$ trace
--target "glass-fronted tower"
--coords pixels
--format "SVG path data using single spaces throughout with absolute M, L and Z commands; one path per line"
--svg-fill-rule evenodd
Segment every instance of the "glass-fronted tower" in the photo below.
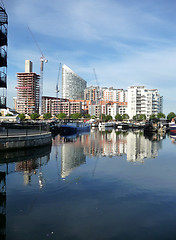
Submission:
M 86 88 L 87 84 L 87 83 L 84 79 L 77 75 L 77 74 L 64 64 L 62 67 L 62 98 L 67 99 L 80 100 L 84 100 L 84 89 Z
M 0 108 L 6 108 L 6 103 L 7 77 L 7 33 L 8 17 L 6 12 L 4 8 L 0 6 Z

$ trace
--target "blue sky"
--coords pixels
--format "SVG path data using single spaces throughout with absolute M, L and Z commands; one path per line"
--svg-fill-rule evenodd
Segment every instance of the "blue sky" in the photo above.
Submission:
M 65 64 L 87 81 L 88 86 L 96 84 L 93 68 L 95 69 L 99 84 L 101 86 L 127 89 L 130 85 L 143 85 L 150 89 L 157 88 L 164 99 L 164 107 L 163 112 L 167 114 L 172 111 L 176 112 L 176 29 L 175 25 L 176 21 L 176 1 L 171 0 L 77 0 L 12 0 L 7 0 L 4 4 L 9 17 L 8 34 L 8 106 L 13 107 L 12 98 L 17 95 L 15 87 L 17 83 L 16 72 L 24 72 L 24 67 L 25 59 L 30 59 L 33 63 L 33 71 L 40 74 L 40 60 L 41 54 L 32 38 L 28 28 L 30 28 L 43 53 L 48 60 L 44 67 L 43 94 L 49 96 L 55 96 L 55 89 L 59 68 L 59 63 Z

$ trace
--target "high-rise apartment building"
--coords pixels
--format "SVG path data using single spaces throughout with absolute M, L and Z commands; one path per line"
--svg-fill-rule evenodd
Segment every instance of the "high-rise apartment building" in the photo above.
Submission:
M 32 72 L 32 62 L 28 60 L 26 60 L 25 63 L 25 72 L 23 73 L 17 73 L 17 88 L 16 86 L 17 92 L 17 112 L 26 114 L 30 114 L 29 115 L 35 112 L 38 113 L 39 111 L 39 98 L 40 90 L 39 83 L 40 75 L 36 75 L 38 74 Z
M 64 64 L 62 67 L 62 98 L 67 99 L 71 99 L 75 100 L 77 99 L 84 100 L 84 89 L 86 88 L 87 84 L 87 83 L 84 79 L 79 76 L 67 66 Z
M 8 17 L 6 12 L 4 8 L 0 6 L 0 108 L 6 108 L 6 98 L 7 80 L 7 49 L 7 33 Z
M 139 114 L 145 114 L 148 119 L 152 114 L 156 114 L 160 112 L 162 112 L 163 104 L 163 97 L 161 96 L 160 95 L 157 89 L 147 89 L 143 86 L 132 86 L 128 87 L 128 114 L 130 118 L 134 118 L 132 117 Z
M 100 87 L 96 86 L 95 87 L 93 86 L 89 86 L 91 87 L 87 87 L 84 91 L 84 100 L 89 100 L 94 102 L 97 103 L 100 101 L 101 97 Z
M 121 89 L 115 89 L 112 87 L 110 88 L 102 88 L 102 92 L 103 100 L 105 101 L 120 102 L 127 102 L 127 90 Z

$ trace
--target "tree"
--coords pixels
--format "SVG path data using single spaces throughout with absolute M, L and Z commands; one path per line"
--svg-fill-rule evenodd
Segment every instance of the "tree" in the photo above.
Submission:
M 144 114 L 140 114 L 139 116 L 139 120 L 142 120 L 140 121 L 145 120 L 146 120 L 146 115 Z
M 116 114 L 115 119 L 119 121 L 123 120 L 122 115 L 121 116 L 118 112 L 118 114 Z
M 176 114 L 174 112 L 170 112 L 167 116 L 167 118 L 170 122 L 172 119 L 172 118 L 176 117 Z
M 112 120 L 112 116 L 110 115 L 106 115 L 105 117 L 105 121 L 107 121 Z
M 1 112 L 0 111 L 0 116 L 2 116 Z
M 105 121 L 106 117 L 105 114 L 101 114 L 99 117 L 99 119 L 102 119 L 100 120 Z
M 133 120 L 140 120 L 138 121 L 146 120 L 146 115 L 144 114 L 138 114 L 134 116 L 133 115 Z
M 44 115 L 43 113 L 43 118 L 46 120 L 50 119 L 52 117 L 51 113 L 45 113 Z
M 129 119 L 129 115 L 127 114 L 123 114 L 122 117 L 123 120 Z
M 137 118 L 137 115 L 134 115 L 133 117 L 133 121 L 134 119 L 136 122 Z
M 66 118 L 66 114 L 65 113 L 61 113 L 55 116 L 59 119 L 63 119 Z
M 164 114 L 160 112 L 160 113 L 157 114 L 157 118 L 160 118 L 158 119 L 163 118 L 165 119 L 166 115 L 165 117 L 165 114 Z
M 13 116 L 13 114 L 7 113 L 6 116 Z
M 103 121 L 108 122 L 106 121 L 112 120 L 112 116 L 111 115 L 107 115 L 103 114 L 102 115 L 101 114 L 99 118 Z
M 25 114 L 23 113 L 19 114 L 18 116 L 21 121 L 25 120 Z
M 151 114 L 150 116 L 150 120 L 156 120 L 157 118 L 158 117 L 154 114 Z
M 74 113 L 76 114 L 71 114 L 70 118 L 71 117 L 73 119 L 78 119 L 82 117 L 82 114 L 80 113 Z
M 40 115 L 37 113 L 32 113 L 30 116 L 30 117 L 32 120 L 36 120 Z
M 87 118 L 91 118 L 90 114 L 85 114 L 84 117 Z

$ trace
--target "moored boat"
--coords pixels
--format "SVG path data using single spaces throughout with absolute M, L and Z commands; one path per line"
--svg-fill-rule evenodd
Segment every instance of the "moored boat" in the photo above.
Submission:
M 169 124 L 170 132 L 172 133 L 176 133 L 176 125 L 174 117 Z
M 69 135 L 75 134 L 81 132 L 86 132 L 90 131 L 90 125 L 86 123 L 80 122 L 70 122 L 69 124 L 69 122 L 65 124 L 61 124 L 60 127 L 60 134 L 64 136 Z
M 110 127 L 114 127 L 114 123 L 112 122 L 99 122 L 98 127 L 100 128 L 98 129 Z

